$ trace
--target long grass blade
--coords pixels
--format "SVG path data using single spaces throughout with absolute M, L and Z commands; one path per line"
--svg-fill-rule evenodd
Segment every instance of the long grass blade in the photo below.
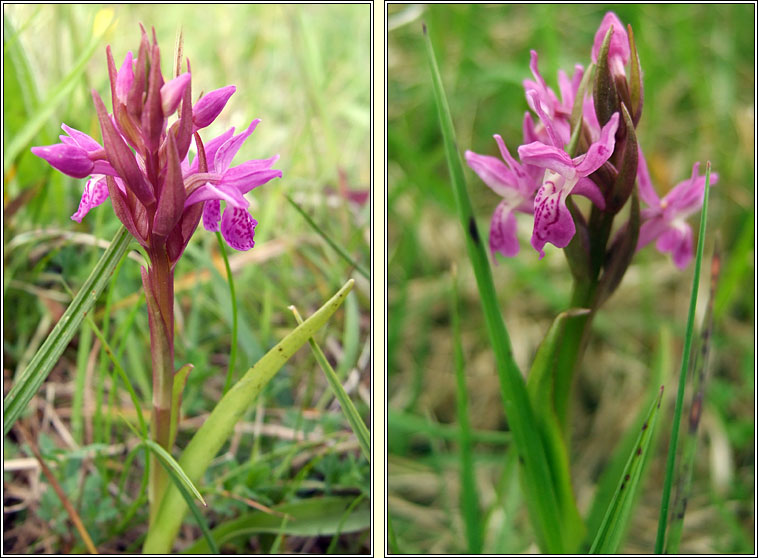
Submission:
M 461 160 L 457 145 L 451 116 L 430 38 L 424 24 L 424 34 L 428 61 L 432 77 L 434 96 L 440 122 L 448 166 L 455 196 L 457 209 L 465 235 L 467 251 L 474 271 L 483 308 L 488 332 L 495 358 L 505 409 L 518 453 L 523 462 L 528 505 L 531 521 L 541 549 L 550 553 L 572 552 L 574 548 L 567 548 L 564 529 L 558 513 L 559 508 L 546 457 L 524 381 L 513 358 L 509 336 L 499 309 L 488 258 L 480 236 L 466 188 Z
M 315 313 L 268 352 L 252 367 L 245 374 L 219 402 L 189 443 L 178 462 L 192 482 L 198 482 L 215 456 L 232 433 L 236 423 L 270 380 L 293 354 L 319 329 L 324 326 L 333 313 L 339 308 L 354 285 L 352 278 Z M 180 493 L 169 486 L 158 509 L 154 526 L 148 533 L 143 550 L 147 553 L 160 554 L 169 552 L 187 509 Z
M 618 483 L 616 491 L 590 549 L 590 554 L 612 554 L 617 552 L 628 521 L 631 515 L 632 506 L 642 475 L 643 464 L 648 452 L 659 413 L 663 392 L 662 385 L 658 397 L 651 407 L 646 420 L 637 438 L 633 451 L 628 459 L 622 475 Z
M 655 553 L 660 555 L 663 551 L 666 531 L 669 518 L 669 508 L 670 496 L 672 487 L 684 396 L 686 378 L 689 365 L 690 355 L 694 333 L 694 323 L 701 266 L 705 240 L 710 181 L 711 165 L 709 160 L 706 164 L 704 195 L 700 221 L 699 234 L 691 294 L 679 380 L 666 468 L 666 474 L 664 482 L 657 535 L 655 545 Z
M 628 457 L 632 452 L 637 440 L 638 434 L 647 419 L 648 410 L 659 395 L 659 387 L 670 372 L 672 357 L 672 336 L 670 330 L 663 325 L 659 331 L 659 338 L 657 347 L 651 361 L 651 377 L 648 382 L 649 386 L 649 394 L 634 421 L 616 445 L 611 458 L 599 478 L 593 501 L 585 522 L 588 533 L 593 534 L 597 533 L 608 509 L 618 484 L 618 479 L 622 477 Z M 655 447 L 657 437 L 661 434 L 659 428 L 653 435 L 651 442 Z
M 99 295 L 109 282 L 111 274 L 120 260 L 126 253 L 131 239 L 130 235 L 123 226 L 118 232 L 90 275 L 48 337 L 21 374 L 14 382 L 13 386 L 4 401 L 4 435 L 6 435 L 19 417 L 41 385 L 78 329 L 87 312 L 92 308 Z
M 713 255 L 711 265 L 711 277 L 709 299 L 706 312 L 701 330 L 699 345 L 696 349 L 696 355 L 691 376 L 692 382 L 692 398 L 689 412 L 687 433 L 683 441 L 682 455 L 680 459 L 677 475 L 677 489 L 673 507 L 674 512 L 671 522 L 665 548 L 665 554 L 677 554 L 682 533 L 685 513 L 690 490 L 698 439 L 697 435 L 705 399 L 705 384 L 708 368 L 708 360 L 713 330 L 713 315 L 715 294 L 721 267 L 720 253 L 716 248 Z
M 320 236 L 336 251 L 341 257 L 367 279 L 370 279 L 370 273 L 360 264 L 356 261 L 316 223 L 301 207 L 289 195 L 285 193 L 285 197 L 288 201 L 313 229 Z
M 362 451 L 369 464 L 371 462 L 370 447 L 370 433 L 352 401 L 342 385 L 336 373 L 329 363 L 321 348 L 311 336 L 308 341 L 316 358 L 324 373 L 331 389 L 338 400 L 348 422 L 357 438 Z M 290 309 L 293 313 L 298 324 L 302 326 L 303 322 L 302 318 L 294 306 L 290 306 Z
M 476 483 L 476 477 L 474 463 L 472 434 L 468 411 L 468 393 L 466 382 L 461 334 L 458 290 L 456 268 L 452 272 L 451 301 L 451 315 L 456 381 L 457 419 L 459 426 L 459 436 L 461 467 L 460 475 L 461 481 L 461 512 L 463 517 L 469 554 L 481 554 L 483 546 L 483 524 L 481 520 L 481 510 Z

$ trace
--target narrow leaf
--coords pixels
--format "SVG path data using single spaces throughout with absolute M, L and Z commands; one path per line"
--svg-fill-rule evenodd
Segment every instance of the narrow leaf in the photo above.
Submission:
M 667 525 L 669 518 L 669 506 L 676 456 L 683 404 L 685 385 L 694 333 L 694 323 L 701 266 L 705 239 L 710 183 L 711 164 L 709 160 L 706 165 L 704 195 L 700 221 L 699 234 L 687 324 L 686 328 L 678 388 L 673 419 L 671 436 L 666 466 L 666 474 L 664 482 L 655 549 L 655 554 L 662 554 L 664 545 Z
M 121 259 L 126 254 L 131 237 L 123 226 L 118 232 L 90 275 L 48 337 L 19 377 L 15 380 L 12 388 L 4 400 L 4 436 L 8 433 L 41 385 L 78 329 L 87 312 L 91 310 L 98 297 L 110 279 L 111 274 Z
M 613 554 L 617 552 L 628 521 L 631 516 L 632 505 L 640 483 L 644 460 L 648 452 L 652 436 L 658 416 L 663 393 L 663 386 L 661 386 L 658 398 L 651 407 L 631 453 L 603 521 L 595 537 L 590 550 L 590 554 Z
M 689 411 L 687 432 L 683 442 L 682 455 L 679 462 L 679 469 L 677 473 L 677 489 L 673 508 L 674 512 L 665 549 L 665 554 L 677 554 L 682 533 L 685 512 L 690 492 L 698 439 L 697 435 L 705 399 L 705 382 L 708 369 L 708 360 L 713 330 L 713 313 L 715 294 L 721 267 L 720 253 L 717 248 L 712 256 L 711 269 L 711 278 L 709 298 L 705 316 L 702 325 L 699 346 L 695 348 L 695 359 L 692 369 L 692 398 Z
M 465 367 L 461 338 L 459 303 L 457 280 L 457 274 L 454 267 L 452 275 L 451 308 L 452 328 L 456 382 L 457 417 L 460 429 L 459 440 L 460 445 L 461 511 L 464 522 L 469 554 L 480 554 L 483 548 L 484 526 L 481 520 L 481 510 L 477 488 L 474 461 L 472 434 L 468 411 L 468 391 L 466 386 Z
M 370 450 L 370 433 L 350 398 L 341 383 L 337 375 L 329 363 L 323 352 L 312 336 L 308 341 L 319 364 L 323 370 L 330 387 L 339 402 L 345 416 L 358 441 L 365 458 L 370 463 L 371 459 Z M 302 325 L 303 321 L 298 311 L 294 306 L 290 306 L 290 309 L 293 313 L 298 324 Z

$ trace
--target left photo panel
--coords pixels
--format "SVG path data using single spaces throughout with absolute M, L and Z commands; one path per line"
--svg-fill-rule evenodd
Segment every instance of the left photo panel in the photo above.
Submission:
M 370 555 L 374 550 L 372 520 L 372 230 L 372 4 L 255 5 L 3 5 L 3 470 L 3 553 L 44 554 L 125 553 L 319 554 Z

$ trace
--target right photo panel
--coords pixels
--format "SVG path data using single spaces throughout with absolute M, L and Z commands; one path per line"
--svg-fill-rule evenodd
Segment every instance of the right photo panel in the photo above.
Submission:
M 388 554 L 753 554 L 755 550 L 755 288 L 755 58 L 755 5 L 620 5 L 610 10 L 600 5 L 419 5 L 387 4 L 387 229 L 386 550 Z

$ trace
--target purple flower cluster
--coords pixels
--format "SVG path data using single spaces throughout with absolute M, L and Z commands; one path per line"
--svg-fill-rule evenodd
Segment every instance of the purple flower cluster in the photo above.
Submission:
M 520 162 L 513 158 L 499 134 L 495 137 L 502 159 L 466 151 L 465 156 L 468 164 L 490 188 L 502 198 L 492 217 L 489 240 L 491 252 L 511 257 L 518 253 L 515 211 L 533 215 L 532 247 L 543 257 L 545 243 L 551 243 L 560 248 L 566 247 L 574 238 L 581 216 L 573 215 L 567 204 L 568 195 L 581 195 L 591 200 L 596 211 L 607 211 L 615 215 L 629 198 L 636 181 L 641 200 L 647 207 L 641 210 L 641 223 L 638 229 L 637 251 L 655 239 L 658 250 L 672 254 L 675 265 L 681 269 L 687 266 L 693 255 L 692 230 L 684 219 L 701 207 L 705 180 L 698 173 L 699 164 L 694 164 L 692 178 L 680 183 L 661 200 L 655 192 L 634 131 L 641 115 L 643 99 L 640 71 L 632 36 L 613 12 L 605 15 L 595 36 L 592 53 L 594 87 L 582 87 L 585 70 L 577 64 L 570 79 L 563 70 L 558 73 L 559 97 L 546 83 L 539 71 L 537 51 L 531 51 L 530 67 L 534 80 L 524 79 L 527 104 L 539 120 L 536 124 L 530 111 L 525 114 L 523 124 L 524 143 L 517 149 Z M 631 63 L 634 68 L 627 77 L 627 65 Z M 711 174 L 711 184 L 717 182 L 717 175 Z M 572 157 L 570 150 L 581 154 Z
M 278 156 L 262 160 L 251 160 L 233 167 L 232 160 L 260 121 L 255 119 L 247 129 L 235 136 L 233 128 L 204 144 L 198 132 L 212 123 L 219 115 L 236 88 L 231 85 L 209 92 L 193 104 L 191 100 L 191 76 L 189 60 L 186 72 L 166 82 L 160 70 L 160 54 L 154 31 L 151 43 L 143 26 L 137 59 L 129 52 L 118 71 L 109 46 L 107 52 L 113 112 L 109 114 L 97 92 L 92 93 L 102 133 L 104 146 L 88 135 L 63 124 L 61 143 L 49 146 L 32 147 L 32 152 L 63 173 L 76 178 L 88 177 L 78 209 L 71 218 L 79 222 L 92 209 L 110 198 L 117 216 L 136 239 L 152 253 L 166 252 L 172 265 L 180 258 L 202 215 L 204 227 L 210 231 L 220 231 L 228 244 L 238 250 L 248 250 L 254 246 L 254 233 L 257 222 L 248 212 L 249 203 L 244 195 L 252 189 L 282 175 L 281 171 L 271 168 Z M 190 161 L 189 150 L 194 138 L 197 155 Z M 168 119 L 176 113 L 178 118 L 169 126 Z M 227 204 L 222 214 L 221 201 Z

